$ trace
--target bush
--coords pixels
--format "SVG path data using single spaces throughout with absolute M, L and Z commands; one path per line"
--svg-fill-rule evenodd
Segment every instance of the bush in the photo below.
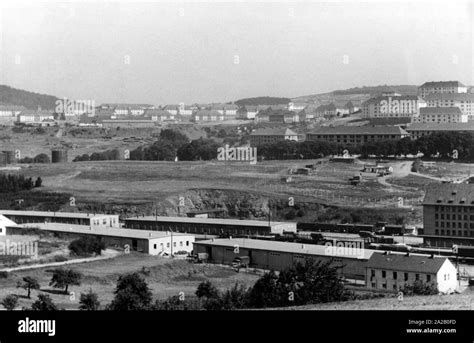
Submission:
M 3 307 L 7 310 L 13 310 L 17 307 L 18 303 L 18 296 L 11 294 L 2 299 L 1 303 Z
M 296 219 L 296 211 L 294 209 L 290 209 L 285 215 L 285 219 L 290 220 L 294 219 L 295 217 Z
M 93 254 L 101 255 L 102 250 L 105 250 L 105 245 L 100 239 L 95 237 L 86 236 L 75 240 L 70 243 L 68 247 L 72 254 L 78 256 L 89 256 Z
M 31 310 L 40 311 L 54 311 L 58 310 L 57 306 L 54 304 L 50 296 L 46 294 L 39 294 L 37 299 L 32 305 Z
M 432 283 L 428 283 L 421 281 L 423 280 L 418 280 L 411 284 L 407 284 L 402 288 L 400 288 L 400 290 L 403 294 L 408 296 L 417 295 L 435 295 L 439 293 L 437 287 Z

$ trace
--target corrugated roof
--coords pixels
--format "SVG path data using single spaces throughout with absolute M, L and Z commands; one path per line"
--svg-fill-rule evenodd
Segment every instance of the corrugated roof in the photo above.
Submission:
M 225 225 L 248 226 L 269 227 L 268 221 L 246 220 L 231 219 L 209 218 L 195 218 L 183 217 L 149 216 L 143 217 L 136 217 L 126 218 L 125 221 L 143 221 L 162 222 L 185 223 L 210 224 L 219 225 Z M 296 223 L 286 222 L 278 222 L 272 221 L 271 224 L 273 226 L 277 226 L 283 224 L 292 224 L 296 225 Z
M 305 244 L 286 242 L 281 242 L 264 240 L 250 239 L 236 238 L 234 239 L 218 239 L 195 242 L 195 244 L 211 245 L 215 246 L 232 247 L 237 245 L 241 248 L 279 252 L 284 252 L 320 256 L 331 256 L 341 258 L 368 259 L 374 254 L 375 250 L 363 249 L 354 249 L 352 250 L 348 248 L 337 251 L 334 249 L 328 249 L 327 246 L 312 244 Z
M 327 135 L 384 135 L 407 135 L 408 133 L 403 129 L 398 126 L 344 126 L 330 127 L 324 126 L 326 127 L 320 127 L 316 130 L 308 133 L 308 134 Z
M 423 205 L 467 205 L 474 206 L 474 184 L 466 184 L 442 183 L 440 184 L 429 184 L 427 187 Z
M 411 255 L 407 256 L 406 254 L 372 254 L 367 264 L 367 268 L 374 269 L 382 269 L 393 271 L 414 272 L 436 274 L 448 258 L 444 257 L 439 257 L 435 256 L 432 258 L 428 255 Z

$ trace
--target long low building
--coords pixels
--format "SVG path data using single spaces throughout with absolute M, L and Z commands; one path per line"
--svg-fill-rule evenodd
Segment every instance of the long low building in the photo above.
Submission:
M 228 235 L 280 235 L 286 232 L 296 232 L 296 223 L 286 222 L 270 222 L 266 221 L 246 220 L 207 218 L 200 218 L 153 216 L 145 216 L 125 219 L 125 226 L 131 229 L 148 230 L 169 231 L 200 234 L 219 235 L 223 234 Z
M 372 289 L 389 290 L 396 291 L 408 284 L 412 284 L 418 281 L 433 285 L 437 288 L 439 292 L 447 293 L 451 293 L 455 291 L 457 287 L 457 271 L 453 264 L 445 257 L 437 256 L 387 253 L 381 254 L 376 253 L 372 255 L 367 264 L 366 283 L 367 287 Z
M 44 222 L 58 223 L 82 225 L 91 226 L 95 228 L 120 228 L 119 215 L 89 213 L 59 212 L 41 211 L 28 211 L 6 210 L 0 210 L 0 214 L 18 224 L 31 223 L 46 223 Z
M 371 142 L 377 142 L 393 140 L 398 140 L 408 136 L 408 132 L 398 126 L 340 126 L 336 127 L 321 127 L 314 131 L 306 134 L 306 140 L 321 140 L 333 143 L 337 143 L 343 145 L 358 145 Z
M 407 127 L 406 130 L 410 135 L 411 139 L 415 140 L 421 137 L 435 133 L 460 132 L 465 132 L 474 133 L 474 121 L 470 121 L 466 123 L 414 123 Z
M 179 252 L 192 253 L 195 236 L 186 234 L 167 232 L 147 231 L 118 228 L 94 228 L 90 226 L 73 224 L 51 223 L 31 223 L 18 226 L 7 226 L 7 234 L 22 234 L 27 227 L 35 228 L 54 233 L 59 236 L 71 237 L 92 236 L 100 238 L 105 245 L 124 249 L 128 249 L 153 255 L 162 255 L 164 254 L 173 255 Z
M 280 271 L 295 265 L 293 263 L 302 262 L 307 258 L 311 258 L 322 262 L 329 261 L 333 261 L 334 265 L 341 267 L 339 271 L 345 278 L 352 279 L 365 280 L 365 269 L 367 262 L 375 251 L 351 246 L 339 247 L 309 244 L 305 244 L 240 238 L 241 239 L 217 239 L 195 242 L 194 247 L 194 253 L 203 253 L 207 254 L 209 262 L 220 264 L 231 264 L 236 257 L 249 256 L 249 266 L 255 268 Z

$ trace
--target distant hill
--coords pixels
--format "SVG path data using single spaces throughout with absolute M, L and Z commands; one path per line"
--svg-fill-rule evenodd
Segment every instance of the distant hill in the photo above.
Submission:
M 28 109 L 35 110 L 39 107 L 44 110 L 55 110 L 55 103 L 58 98 L 54 96 L 46 95 L 35 93 L 13 88 L 5 85 L 0 85 L 0 103 L 3 104 L 15 105 L 19 105 L 23 106 Z
M 340 103 L 344 103 L 348 101 L 352 101 L 354 105 L 358 105 L 370 98 L 379 94 L 387 92 L 395 92 L 400 93 L 403 95 L 416 95 L 418 91 L 418 86 L 412 85 L 382 85 L 380 86 L 367 86 L 352 88 L 345 90 L 337 90 L 332 92 L 296 97 L 291 100 L 295 102 L 300 102 L 313 103 L 317 105 L 324 104 L 328 104 L 332 102 Z
M 247 98 L 238 100 L 234 102 L 237 106 L 243 106 L 250 105 L 254 106 L 261 105 L 283 105 L 281 104 L 287 105 L 292 100 L 288 98 L 274 97 L 265 96 L 267 97 L 263 97 Z

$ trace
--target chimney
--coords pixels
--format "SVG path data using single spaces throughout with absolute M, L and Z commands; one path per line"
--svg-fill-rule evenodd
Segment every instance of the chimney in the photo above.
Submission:
M 431 259 L 434 259 L 434 254 L 433 252 L 430 256 Z
M 232 236 L 229 236 L 230 241 L 232 238 Z

